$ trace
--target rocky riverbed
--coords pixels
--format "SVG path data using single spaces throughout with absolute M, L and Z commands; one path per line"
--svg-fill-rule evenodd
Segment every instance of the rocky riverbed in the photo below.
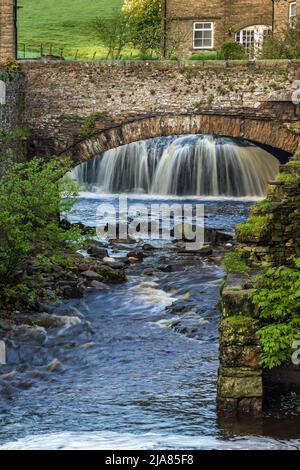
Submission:
M 7 364 L 0 367 L 0 441 L 5 448 L 103 448 L 116 445 L 120 448 L 159 448 L 163 441 L 165 448 L 178 448 L 179 442 L 190 442 L 190 448 L 298 448 L 298 421 L 288 418 L 298 405 L 296 400 L 279 414 L 281 424 L 285 417 L 289 426 L 277 427 L 278 419 L 271 410 L 261 422 L 219 422 L 216 413 L 216 389 L 218 362 L 219 289 L 225 274 L 221 266 L 223 253 L 235 242 L 229 239 L 235 225 L 246 217 L 249 203 L 210 204 L 207 210 L 206 246 L 198 252 L 186 251 L 182 242 L 174 240 L 167 244 L 145 240 L 115 240 L 99 243 L 93 240 L 75 257 L 72 267 L 59 268 L 53 281 L 52 272 L 47 274 L 48 288 L 61 295 L 59 302 L 40 300 L 33 309 L 17 309 L 11 317 L 5 316 L 1 321 L 1 340 L 5 340 L 7 351 Z M 80 221 L 93 227 L 89 214 L 93 213 L 93 202 L 83 198 L 78 201 L 77 212 L 72 222 Z

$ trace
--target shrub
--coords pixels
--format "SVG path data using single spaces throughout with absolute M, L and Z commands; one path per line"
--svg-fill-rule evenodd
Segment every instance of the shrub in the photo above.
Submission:
M 106 58 L 115 59 L 120 59 L 123 51 L 125 47 L 129 44 L 130 40 L 130 17 L 126 12 L 120 11 L 111 18 L 96 18 L 94 22 L 93 28 L 96 35 L 99 39 L 104 45 L 107 49 L 107 54 Z
M 263 328 L 258 331 L 257 335 L 259 339 L 262 350 L 260 356 L 260 365 L 270 369 L 277 367 L 289 361 L 291 358 L 293 352 L 292 345 L 296 337 L 299 337 L 300 329 L 297 333 L 292 325 L 280 324 L 276 324 L 274 325 L 270 325 Z
M 217 52 L 213 51 L 209 52 L 205 51 L 202 52 L 194 53 L 190 56 L 189 55 L 188 60 L 195 61 L 200 60 L 198 61 L 212 60 L 216 60 L 218 59 Z
M 253 297 L 253 302 L 259 312 L 260 318 L 268 320 L 275 320 L 281 322 L 295 316 L 300 315 L 300 273 L 299 269 L 283 267 L 277 268 L 270 268 L 261 276 L 257 278 L 256 285 L 257 290 Z
M 163 40 L 163 36 L 164 32 L 162 26 L 162 0 L 124 0 L 123 13 L 128 16 L 129 20 L 130 35 L 130 39 L 134 47 L 139 49 L 142 57 L 146 56 L 153 52 L 159 54 L 161 51 L 161 47 Z
M 223 43 L 220 47 L 218 51 L 218 58 L 224 60 L 244 60 L 248 58 L 244 47 L 240 44 L 235 41 L 230 40 Z
M 74 229 L 67 232 L 60 227 L 59 218 L 60 213 L 64 214 L 71 210 L 77 191 L 77 187 L 74 182 L 62 178 L 70 168 L 70 162 L 54 159 L 48 163 L 36 158 L 28 163 L 20 164 L 11 164 L 6 161 L 6 168 L 1 172 L 0 181 L 0 279 L 13 273 L 16 267 L 29 256 L 37 254 L 47 249 L 56 249 L 75 244 L 80 240 L 80 233 L 78 229 Z
M 256 290 L 252 297 L 253 304 L 259 316 L 261 327 L 257 334 L 261 345 L 261 365 L 270 369 L 285 363 L 291 359 L 293 341 L 300 338 L 300 259 L 295 259 L 295 268 L 282 267 L 269 269 L 262 275 L 257 278 L 255 285 Z
M 294 27 L 287 30 L 286 33 L 281 36 L 275 36 L 271 33 L 265 38 L 262 52 L 261 57 L 265 59 L 300 59 L 300 25 L 298 22 Z

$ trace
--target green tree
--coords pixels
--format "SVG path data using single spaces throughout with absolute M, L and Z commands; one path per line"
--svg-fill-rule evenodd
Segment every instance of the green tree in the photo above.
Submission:
M 130 14 L 123 11 L 117 13 L 111 18 L 96 18 L 94 25 L 94 31 L 99 40 L 102 42 L 107 49 L 107 54 L 106 58 L 116 60 L 121 58 L 123 50 L 128 46 L 131 41 L 131 29 Z
M 13 273 L 17 266 L 27 258 L 41 252 L 45 249 L 56 249 L 78 242 L 81 234 L 76 229 L 67 232 L 60 227 L 59 214 L 65 214 L 70 211 L 77 193 L 77 186 L 72 180 L 62 178 L 70 168 L 70 162 L 56 159 L 49 162 L 36 158 L 28 163 L 14 164 L 7 162 L 6 167 L 1 173 L 0 180 L 0 280 Z
M 162 46 L 163 35 L 162 20 L 162 0 L 125 0 L 123 8 L 123 12 L 130 16 L 130 23 L 131 37 L 133 45 L 139 49 L 144 56 L 151 52 L 160 53 Z

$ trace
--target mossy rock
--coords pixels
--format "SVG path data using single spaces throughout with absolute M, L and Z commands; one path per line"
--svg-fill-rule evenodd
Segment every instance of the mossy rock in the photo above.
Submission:
M 236 367 L 249 367 L 250 369 L 259 370 L 260 347 L 255 345 L 249 346 L 225 346 L 221 345 L 220 352 L 220 361 L 222 366 L 231 368 Z
M 124 272 L 119 270 L 117 270 L 107 267 L 101 267 L 103 268 L 98 268 L 96 271 L 99 275 L 103 277 L 104 281 L 111 283 L 120 283 L 126 281 L 126 276 Z
M 263 388 L 262 375 L 261 371 L 254 371 L 242 368 L 242 369 L 237 368 L 233 369 L 221 368 L 219 372 L 218 385 L 218 393 L 219 397 L 224 398 L 254 398 L 263 396 Z
M 241 316 L 232 316 L 222 320 L 220 327 L 220 340 L 222 345 L 235 345 L 237 346 L 254 345 L 258 344 L 258 340 L 256 334 L 259 328 L 259 321 L 251 317 Z
M 255 310 L 252 301 L 252 296 L 256 289 L 251 289 L 233 290 L 229 288 L 225 287 L 222 293 L 221 306 L 222 308 L 223 318 L 227 318 L 231 316 L 238 316 L 251 317 L 255 316 Z

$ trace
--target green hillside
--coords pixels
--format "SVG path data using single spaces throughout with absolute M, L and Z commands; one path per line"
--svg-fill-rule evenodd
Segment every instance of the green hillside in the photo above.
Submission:
M 18 5 L 23 8 L 18 10 L 18 23 L 19 57 L 24 57 L 24 43 L 26 47 L 26 57 L 34 57 L 40 54 L 41 44 L 45 46 L 45 53 L 49 53 L 49 45 L 53 45 L 52 54 L 60 54 L 60 49 L 64 48 L 64 56 L 68 58 L 74 58 L 77 50 L 79 51 L 78 58 L 92 58 L 96 50 L 98 58 L 105 56 L 105 50 L 94 35 L 91 26 L 93 20 L 97 17 L 109 17 L 115 14 L 122 5 L 123 0 L 19 0 Z

